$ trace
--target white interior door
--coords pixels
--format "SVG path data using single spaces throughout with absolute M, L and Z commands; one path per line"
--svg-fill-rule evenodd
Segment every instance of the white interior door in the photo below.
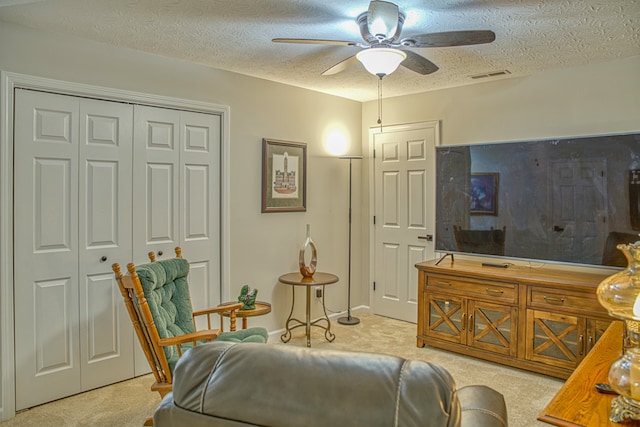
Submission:
M 193 112 L 181 112 L 180 117 L 180 167 L 181 173 L 180 210 L 180 244 L 183 249 L 183 256 L 190 261 L 189 285 L 192 302 L 194 309 L 203 309 L 218 305 L 220 301 L 220 227 L 220 173 L 221 129 L 220 116 Z M 198 327 L 205 328 L 204 323 Z
M 132 258 L 132 184 L 132 165 L 133 107 L 127 104 L 86 99 L 80 101 L 79 166 L 79 273 L 81 365 L 81 387 L 82 391 L 134 377 L 133 352 L 134 335 L 131 321 L 125 306 L 111 267 L 115 261 L 125 266 Z
M 416 323 L 417 319 L 417 270 L 414 264 L 434 257 L 433 235 L 435 228 L 435 147 L 439 142 L 439 127 L 437 121 L 421 124 L 384 128 L 383 133 L 373 134 L 375 151 L 374 170 L 375 227 L 374 272 L 375 292 L 374 290 L 374 313 Z
M 179 159 L 179 111 L 143 106 L 135 106 L 134 118 L 134 166 L 133 185 L 134 197 L 133 201 L 134 227 L 133 259 L 135 264 L 142 264 L 148 262 L 148 252 L 155 252 L 158 259 L 174 257 L 174 248 L 179 245 Z
M 182 246 L 183 256 L 190 261 L 190 287 L 194 308 L 205 308 L 220 302 L 220 229 L 220 161 L 221 133 L 220 116 L 209 114 L 171 110 L 152 107 L 136 106 L 134 169 L 134 212 L 140 213 L 134 217 L 134 257 L 136 263 L 147 262 L 147 253 L 154 250 L 158 259 L 174 256 L 174 247 Z
M 553 190 L 552 210 L 553 228 L 549 231 L 552 235 L 552 250 L 554 254 L 554 259 L 560 259 L 568 261 L 585 260 L 586 264 L 601 264 L 607 231 L 606 219 L 608 214 L 607 204 L 606 159 L 599 158 L 578 160 L 557 160 L 552 162 L 552 172 L 549 185 Z
M 173 257 L 175 245 L 182 246 L 184 255 L 191 263 L 191 288 L 194 305 L 198 309 L 220 303 L 220 185 L 222 130 L 221 115 L 188 112 L 17 89 L 15 98 L 14 185 L 14 257 L 16 410 L 22 409 L 148 372 L 148 364 L 141 351 L 135 352 L 133 329 L 110 267 L 112 263 L 145 263 L 151 250 Z
M 16 90 L 15 163 L 21 167 L 15 167 L 15 218 L 16 408 L 21 409 L 128 378 L 133 377 L 133 330 L 108 261 L 131 256 L 131 168 L 132 110 L 127 105 L 24 90 Z
M 14 235 L 15 265 L 14 269 L 16 394 L 16 410 L 22 409 L 75 393 L 80 391 L 80 364 L 78 262 L 78 179 L 78 134 L 79 102 L 72 98 L 35 92 L 18 90 L 15 97 L 15 164 L 14 185 Z
M 181 246 L 183 255 L 190 263 L 189 281 L 191 298 L 194 309 L 203 309 L 220 303 L 220 168 L 221 130 L 220 116 L 216 115 L 143 106 L 135 106 L 134 141 L 134 173 L 133 184 L 135 197 L 133 202 L 134 218 L 134 259 L 137 264 L 148 262 L 147 253 L 153 251 L 158 259 L 174 256 L 174 247 Z M 136 376 L 149 371 L 149 367 L 140 348 L 136 352 Z
M 133 210 L 135 214 L 133 220 L 133 262 L 138 265 L 149 262 L 148 253 L 155 252 L 158 259 L 175 257 L 174 248 L 179 245 L 179 206 L 179 111 L 143 106 L 134 106 L 134 137 Z M 135 374 L 140 375 L 150 372 L 148 362 L 139 344 L 135 348 Z

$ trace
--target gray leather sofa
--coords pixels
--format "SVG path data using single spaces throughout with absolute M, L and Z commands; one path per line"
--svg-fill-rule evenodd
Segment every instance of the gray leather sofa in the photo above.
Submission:
M 217 342 L 193 348 L 184 354 L 175 366 L 173 392 L 166 395 L 154 414 L 154 423 L 157 427 L 176 426 L 198 427 L 203 426 L 339 427 L 356 426 L 362 427 L 423 426 L 501 427 L 507 425 L 507 413 L 503 396 L 487 386 L 468 386 L 457 390 L 449 373 L 441 367 L 421 361 L 413 361 L 387 355 L 295 347 L 287 345 Z

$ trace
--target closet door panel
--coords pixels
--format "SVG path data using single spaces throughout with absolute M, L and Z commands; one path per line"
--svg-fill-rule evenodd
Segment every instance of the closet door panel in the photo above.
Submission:
M 194 262 L 189 259 L 190 266 L 189 275 L 191 300 L 195 310 L 204 309 L 213 306 L 213 305 L 206 304 L 213 292 L 206 286 L 211 280 L 210 270 L 212 263 L 208 260 Z M 201 318 L 197 320 L 197 326 L 198 330 L 207 328 L 206 316 L 200 316 Z
M 148 262 L 147 252 L 156 252 L 157 259 L 174 256 L 174 248 L 179 245 L 179 178 L 178 174 L 179 164 L 179 112 L 155 107 L 134 106 L 134 168 L 133 185 L 134 197 L 133 201 L 134 223 L 134 251 L 133 258 L 137 264 Z
M 133 258 L 137 264 L 148 262 L 147 252 L 155 252 L 157 259 L 174 257 L 175 246 L 181 246 L 183 255 L 190 263 L 190 291 L 194 309 L 202 309 L 217 305 L 220 301 L 220 175 L 221 124 L 220 116 L 143 106 L 134 106 L 133 227 L 134 231 Z M 136 375 L 149 371 L 142 353 L 138 348 L 136 352 Z
M 127 333 L 122 333 L 122 328 L 126 325 L 122 316 L 121 303 L 122 295 L 113 287 L 113 274 L 101 274 L 87 275 L 83 284 L 83 312 L 86 317 L 86 323 L 80 325 L 83 333 L 83 347 L 82 358 L 83 368 L 81 382 L 83 391 L 133 377 L 133 336 Z
M 181 178 L 180 205 L 181 209 L 180 222 L 180 237 L 184 256 L 191 262 L 190 285 L 193 306 L 197 309 L 202 309 L 220 304 L 220 235 L 219 231 L 220 217 L 220 163 L 221 135 L 220 116 L 191 112 L 180 112 L 180 133 L 181 139 L 180 162 Z
M 175 166 L 171 164 L 147 163 L 146 168 L 146 183 L 147 185 L 145 217 L 146 223 L 145 231 L 146 243 L 150 245 L 157 244 L 164 244 L 176 241 L 175 216 L 175 206 L 178 200 L 174 192 L 174 183 L 177 179 L 175 172 Z M 169 256 L 173 253 L 166 252 Z
M 73 240 L 75 235 L 72 222 L 75 216 L 72 204 L 75 195 L 70 194 L 75 166 L 75 159 L 69 158 L 47 158 L 46 154 L 42 156 L 33 157 L 32 162 L 33 179 L 31 188 L 33 196 L 33 224 L 34 244 L 33 251 L 40 255 L 57 253 L 64 257 L 76 249 Z M 28 197 L 28 192 L 21 197 Z
M 170 258 L 175 256 L 174 248 L 180 244 L 178 233 L 179 203 L 179 138 L 179 113 L 174 110 L 135 105 L 134 109 L 133 176 L 133 259 L 136 264 L 149 263 L 148 252 L 155 252 L 157 259 Z M 135 352 L 135 375 L 141 375 L 151 371 L 140 345 L 136 341 Z M 189 252 L 184 256 L 189 258 Z
M 208 239 L 210 234 L 209 211 L 210 207 L 209 182 L 209 169 L 207 165 L 184 165 L 185 188 L 184 201 L 184 214 L 185 218 L 184 225 L 184 238 L 185 242 L 194 242 Z
M 111 268 L 115 261 L 125 266 L 132 259 L 132 183 L 132 160 L 133 106 L 121 103 L 82 99 L 80 103 L 80 136 L 79 149 L 80 165 L 79 190 L 80 290 L 80 308 L 81 358 L 82 367 L 81 386 L 83 391 L 133 377 L 134 373 L 133 353 L 134 337 L 132 325 L 125 307 Z
M 80 352 L 78 324 L 78 236 L 77 232 L 78 180 L 78 102 L 70 97 L 16 89 L 15 99 L 14 176 L 14 276 L 16 389 L 16 409 L 19 410 L 75 393 L 80 392 Z

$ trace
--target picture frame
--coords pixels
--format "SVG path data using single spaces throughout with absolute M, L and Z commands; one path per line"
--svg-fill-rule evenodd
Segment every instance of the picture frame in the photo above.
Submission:
M 498 212 L 498 195 L 499 173 L 471 173 L 470 198 L 470 213 L 473 215 L 492 215 L 497 216 Z
M 306 181 L 307 159 L 307 148 L 305 143 L 284 141 L 275 139 L 263 138 L 262 143 L 262 213 L 287 212 L 306 212 Z
M 640 231 L 640 169 L 630 170 L 629 177 L 629 183 L 630 221 L 632 230 Z

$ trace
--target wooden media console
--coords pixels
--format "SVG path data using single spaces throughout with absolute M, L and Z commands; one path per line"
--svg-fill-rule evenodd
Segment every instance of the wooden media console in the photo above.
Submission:
M 442 261 L 439 265 L 434 260 L 418 263 L 418 305 L 417 346 L 422 347 L 426 345 L 556 377 L 566 379 L 590 351 L 612 321 L 596 297 L 596 287 L 608 274 L 571 271 L 544 267 L 538 268 L 509 265 L 505 268 L 484 265 L 480 262 L 467 260 Z

